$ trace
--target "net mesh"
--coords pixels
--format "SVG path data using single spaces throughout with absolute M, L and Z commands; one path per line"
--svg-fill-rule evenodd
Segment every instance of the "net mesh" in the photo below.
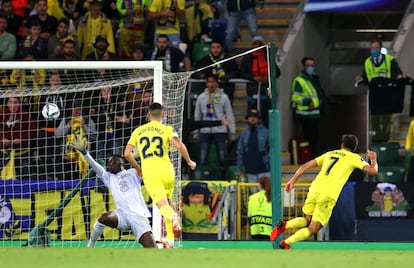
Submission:
M 181 136 L 185 89 L 190 73 L 162 73 L 162 89 L 154 87 L 158 73 L 155 69 L 135 68 L 110 69 L 111 64 L 85 62 L 85 68 L 72 69 L 69 62 L 49 62 L 46 69 L 43 64 L 30 63 L 28 69 L 8 69 L 6 64 L 2 64 L 0 95 L 1 100 L 0 117 L 1 152 L 0 161 L 1 178 L 0 183 L 0 245 L 24 245 L 29 239 L 35 239 L 39 245 L 45 244 L 56 247 L 63 246 L 85 246 L 96 219 L 105 211 L 114 210 L 115 206 L 111 195 L 103 184 L 88 167 L 83 158 L 66 145 L 76 135 L 84 135 L 88 140 L 89 151 L 93 157 L 104 165 L 107 157 L 113 154 L 121 155 L 133 129 L 146 122 L 146 114 L 149 103 L 153 100 L 160 102 L 165 106 L 167 113 L 164 123 L 171 125 Z M 97 246 L 140 246 L 130 233 L 106 228 Z M 177 211 L 181 214 L 180 204 L 181 188 L 181 159 L 178 152 L 170 152 L 176 174 L 176 190 L 172 202 Z M 43 117 L 41 111 L 45 103 L 56 103 L 60 109 L 60 117 L 55 120 L 48 120 Z M 149 207 L 152 207 L 151 201 L 144 191 Z M 96 64 L 97 69 L 91 69 L 90 64 Z

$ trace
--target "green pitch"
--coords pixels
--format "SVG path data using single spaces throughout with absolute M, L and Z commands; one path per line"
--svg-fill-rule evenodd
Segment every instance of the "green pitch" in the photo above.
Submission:
M 105 268 L 142 267 L 149 268 L 153 267 L 178 268 L 190 267 L 195 268 L 214 268 L 219 267 L 234 268 L 295 267 L 311 268 L 316 267 L 348 268 L 373 267 L 377 268 L 412 267 L 414 260 L 414 243 L 367 243 L 351 242 L 347 243 L 327 242 L 305 242 L 296 244 L 292 250 L 286 251 L 271 248 L 273 244 L 265 242 L 208 242 L 184 241 L 183 248 L 173 249 L 114 248 L 96 248 L 92 249 L 82 248 L 33 248 L 11 247 L 0 247 L 1 261 L 1 267 L 16 267 L 23 268 L 28 267 L 51 268 L 89 268 L 94 267 Z

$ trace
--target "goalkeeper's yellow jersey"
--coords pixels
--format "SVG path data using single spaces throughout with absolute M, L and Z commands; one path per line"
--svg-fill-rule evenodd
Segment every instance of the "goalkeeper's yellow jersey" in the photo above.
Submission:
M 317 165 L 322 168 L 311 185 L 309 192 L 317 192 L 330 197 L 335 200 L 337 200 L 344 185 L 355 168 L 362 169 L 368 164 L 360 155 L 343 149 L 337 150 L 330 151 L 316 158 Z
M 171 126 L 165 125 L 157 121 L 152 121 L 135 129 L 132 133 L 128 143 L 138 148 L 141 161 L 141 166 L 143 170 L 154 168 L 155 169 L 161 170 L 165 168 L 172 168 L 172 164 L 169 155 L 170 144 L 173 137 L 178 137 L 178 136 Z

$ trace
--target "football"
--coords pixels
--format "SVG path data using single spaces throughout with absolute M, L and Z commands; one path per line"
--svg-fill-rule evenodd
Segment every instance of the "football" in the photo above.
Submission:
M 60 115 L 60 110 L 58 106 L 56 104 L 52 103 L 46 103 L 43 108 L 42 111 L 42 113 L 43 117 L 47 120 L 56 120 Z

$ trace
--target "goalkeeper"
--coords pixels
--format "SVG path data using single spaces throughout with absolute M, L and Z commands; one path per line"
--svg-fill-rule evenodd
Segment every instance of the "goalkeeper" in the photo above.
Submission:
M 71 147 L 83 154 L 89 164 L 109 189 L 114 199 L 117 208 L 116 210 L 103 213 L 96 221 L 88 243 L 87 247 L 94 247 L 96 242 L 103 232 L 106 226 L 120 230 L 131 230 L 139 243 L 146 248 L 156 247 L 148 219 L 151 215 L 144 200 L 141 190 L 141 184 L 142 180 L 137 174 L 136 170 L 133 168 L 126 170 L 124 168 L 124 161 L 122 157 L 114 155 L 107 160 L 107 172 L 101 165 L 96 162 L 88 152 L 86 148 L 87 141 L 77 136 L 70 144 Z
M 144 183 L 150 196 L 160 210 L 165 222 L 167 241 L 169 247 L 173 246 L 174 238 L 181 238 L 181 228 L 179 216 L 170 205 L 168 200 L 172 200 L 175 178 L 175 174 L 174 167 L 169 157 L 170 145 L 174 146 L 181 154 L 190 169 L 195 170 L 196 164 L 190 157 L 187 149 L 171 126 L 168 126 L 161 123 L 165 113 L 161 104 L 157 103 L 152 103 L 149 108 L 148 115 L 150 122 L 143 125 L 135 129 L 131 135 L 124 153 L 125 157 L 138 172 L 142 172 Z M 142 165 L 142 171 L 140 166 L 136 161 L 133 151 L 134 147 L 138 149 L 139 155 Z

